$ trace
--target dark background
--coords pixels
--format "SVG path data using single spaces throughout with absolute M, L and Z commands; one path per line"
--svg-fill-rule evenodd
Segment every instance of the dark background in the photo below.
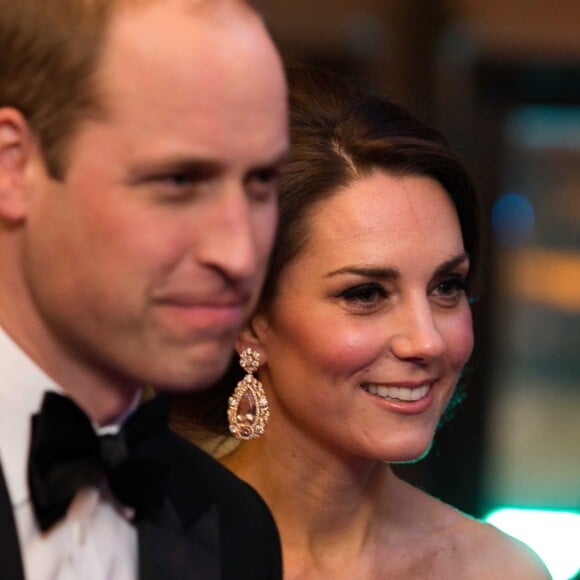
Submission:
M 385 92 L 408 107 L 415 115 L 439 128 L 464 158 L 485 198 L 486 245 L 482 294 L 475 306 L 476 347 L 467 381 L 469 394 L 453 421 L 441 429 L 429 458 L 417 464 L 397 468 L 407 479 L 477 518 L 499 504 L 514 503 L 580 510 L 580 476 L 580 420 L 569 420 L 580 415 L 580 224 L 580 132 L 569 131 L 571 124 L 580 128 L 580 3 L 576 0 L 316 0 L 262 0 L 259 7 L 287 63 L 326 67 Z M 514 188 L 533 204 L 535 223 L 514 239 L 507 240 L 492 228 L 491 214 L 497 199 Z M 548 440 L 558 447 L 558 454 L 549 454 Z M 560 414 L 563 397 L 568 415 Z M 531 392 L 544 402 L 535 405 Z M 541 264 L 541 272 L 534 273 L 534 264 Z M 519 223 L 517 214 L 508 223 Z

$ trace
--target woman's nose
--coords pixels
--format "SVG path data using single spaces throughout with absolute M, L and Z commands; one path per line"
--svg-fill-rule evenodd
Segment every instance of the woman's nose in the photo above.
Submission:
M 427 298 L 419 302 L 415 301 L 408 304 L 401 304 L 396 322 L 397 327 L 391 338 L 391 350 L 399 359 L 410 360 L 420 363 L 427 363 L 442 355 L 447 347 Z

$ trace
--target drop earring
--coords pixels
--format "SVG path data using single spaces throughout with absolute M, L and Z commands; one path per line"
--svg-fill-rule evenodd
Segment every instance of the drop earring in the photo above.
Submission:
M 234 437 L 240 440 L 256 439 L 262 435 L 269 417 L 268 402 L 262 384 L 253 375 L 258 369 L 260 365 L 260 354 L 251 348 L 247 348 L 240 354 L 240 365 L 247 373 L 241 381 L 239 381 L 233 393 L 229 399 L 227 412 L 230 431 Z

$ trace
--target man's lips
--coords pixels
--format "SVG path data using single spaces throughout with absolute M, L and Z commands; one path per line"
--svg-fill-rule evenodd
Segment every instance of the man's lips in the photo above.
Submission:
M 153 296 L 153 300 L 160 303 L 167 303 L 187 306 L 216 307 L 241 306 L 249 302 L 250 296 L 244 293 L 237 293 L 232 291 L 216 290 L 207 289 L 202 292 L 193 292 L 186 290 L 174 290 L 166 292 L 159 292 Z
M 196 327 L 233 328 L 239 328 L 244 323 L 247 309 L 247 303 L 242 301 L 229 299 L 211 299 L 180 295 L 172 295 L 156 300 L 157 305 L 170 312 L 179 320 L 186 324 Z

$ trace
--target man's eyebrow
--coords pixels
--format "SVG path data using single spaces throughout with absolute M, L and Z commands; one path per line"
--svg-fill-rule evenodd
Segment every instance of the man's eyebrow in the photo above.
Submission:
M 208 178 L 217 175 L 223 170 L 224 166 L 221 161 L 201 156 L 197 157 L 186 155 L 177 155 L 173 156 L 169 154 L 165 157 L 149 160 L 145 160 L 135 165 L 131 170 L 131 177 L 137 180 L 167 173 L 181 173 L 200 178 Z M 257 162 L 246 171 L 249 174 L 280 167 L 289 159 L 289 150 L 285 147 L 281 152 L 276 154 L 272 158 Z
M 266 170 L 277 169 L 282 168 L 284 164 L 288 162 L 290 158 L 290 154 L 287 148 L 280 153 L 274 156 L 270 159 L 255 163 L 253 166 L 248 169 L 248 173 L 250 174 Z
M 136 180 L 147 179 L 169 173 L 181 173 L 193 176 L 208 177 L 218 174 L 222 167 L 220 163 L 207 159 L 182 156 L 166 156 L 168 157 L 147 161 L 147 160 L 137 163 L 130 171 L 130 177 Z

